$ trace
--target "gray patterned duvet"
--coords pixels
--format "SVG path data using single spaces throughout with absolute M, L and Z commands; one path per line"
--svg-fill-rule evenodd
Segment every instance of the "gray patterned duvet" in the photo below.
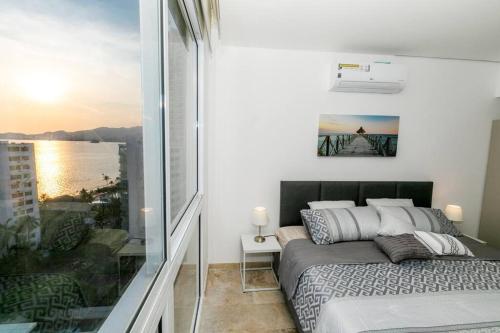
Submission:
M 469 260 L 465 261 L 457 260 L 412 260 L 396 264 L 388 263 L 354 264 L 334 264 L 313 266 L 305 270 L 301 276 L 291 301 L 296 312 L 303 332 L 314 332 L 323 305 L 333 299 L 348 297 L 406 295 L 426 293 L 453 292 L 462 291 L 466 292 L 500 290 L 500 261 Z M 481 332 L 496 332 L 496 328 L 481 328 Z M 478 332 L 478 328 L 472 328 L 468 330 L 459 330 L 463 332 Z

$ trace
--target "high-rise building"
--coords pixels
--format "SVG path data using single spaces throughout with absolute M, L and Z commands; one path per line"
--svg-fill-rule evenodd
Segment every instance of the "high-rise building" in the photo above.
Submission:
M 30 217 L 39 221 L 40 216 L 37 193 L 37 184 L 34 145 L 33 143 L 15 143 L 4 141 L 0 141 L 0 224 L 4 225 L 13 226 L 20 222 L 24 218 Z M 30 236 L 30 241 L 33 246 L 39 245 L 40 239 L 40 227 L 38 226 L 31 231 Z
M 130 238 L 145 239 L 145 225 L 144 216 L 142 209 L 144 206 L 144 184 L 143 161 L 143 147 L 141 138 L 132 137 L 128 137 L 125 144 L 119 144 L 120 179 L 121 198 L 122 202 L 121 206 L 122 212 L 122 228 L 128 230 Z

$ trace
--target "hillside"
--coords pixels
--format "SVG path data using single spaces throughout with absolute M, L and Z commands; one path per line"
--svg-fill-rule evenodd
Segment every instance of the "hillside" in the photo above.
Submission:
M 91 141 L 93 140 L 109 142 L 125 142 L 127 137 L 141 137 L 142 133 L 142 126 L 135 126 L 137 127 L 123 128 L 125 127 L 115 128 L 102 127 L 89 130 L 85 130 L 72 132 L 61 131 L 47 132 L 36 134 L 12 133 L 0 133 L 0 139 L 23 140 L 52 140 L 75 141 Z

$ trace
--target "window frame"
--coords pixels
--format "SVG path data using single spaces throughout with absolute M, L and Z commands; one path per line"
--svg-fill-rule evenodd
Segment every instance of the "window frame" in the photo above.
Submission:
M 164 106 L 162 66 L 162 27 L 161 6 L 164 0 L 138 0 L 140 20 L 141 66 L 142 109 L 143 115 L 143 142 L 145 142 L 145 135 L 159 135 L 161 139 L 161 149 L 155 153 L 160 155 L 161 164 L 155 172 L 146 173 L 146 165 L 144 169 L 145 203 L 149 203 L 148 198 L 154 202 L 152 206 L 161 208 L 160 212 L 152 212 L 155 221 L 159 222 L 163 228 L 161 234 L 163 245 L 161 251 L 161 261 L 153 275 L 148 271 L 147 262 L 140 268 L 123 294 L 118 300 L 111 312 L 98 330 L 99 333 L 129 332 L 134 330 L 141 318 L 144 309 L 148 309 L 148 302 L 154 294 L 154 288 L 162 277 L 162 273 L 168 270 L 170 264 L 168 256 L 170 238 L 165 236 L 167 227 L 166 222 L 166 208 L 167 194 L 164 186 L 161 186 L 161 195 L 157 198 L 146 193 L 147 183 L 151 184 L 158 183 L 158 176 L 163 180 L 166 176 L 167 164 L 165 158 L 165 129 L 163 125 Z M 144 161 L 146 161 L 146 151 L 144 151 Z M 154 124 L 159 128 L 150 128 Z M 150 309 L 149 314 L 153 314 Z
M 127 332 L 155 332 L 160 325 L 163 333 L 174 332 L 174 300 L 173 285 L 191 238 L 196 227 L 199 231 L 199 248 L 200 254 L 198 272 L 198 296 L 196 313 L 193 317 L 193 325 L 196 327 L 202 301 L 203 261 L 203 228 L 201 224 L 201 213 L 204 201 L 203 188 L 203 130 L 200 124 L 203 120 L 203 63 L 205 58 L 204 43 L 202 39 L 201 26 L 194 2 L 183 0 L 177 0 L 197 47 L 196 76 L 196 85 L 197 89 L 196 98 L 197 112 L 196 117 L 197 169 L 197 191 L 183 211 L 175 225 L 171 223 L 170 210 L 170 195 L 169 191 L 170 177 L 169 145 L 168 92 L 168 34 L 165 29 L 168 25 L 168 0 L 140 0 L 141 19 L 157 15 L 160 40 L 160 49 L 158 54 L 161 71 L 161 101 L 159 107 L 162 113 L 163 135 L 163 164 L 164 194 L 164 247 L 165 259 L 163 264 L 144 300 Z
M 194 203 L 194 199 L 200 191 L 200 166 L 199 162 L 200 156 L 199 144 L 200 145 L 199 136 L 200 98 L 200 86 L 199 82 L 200 76 L 200 50 L 203 46 L 200 34 L 197 34 L 196 28 L 200 29 L 199 22 L 195 11 L 191 1 L 177 0 L 181 13 L 190 34 L 196 46 L 196 66 L 195 70 L 196 94 L 196 115 L 195 119 L 196 123 L 196 150 L 196 190 L 193 196 L 187 200 L 180 210 L 172 220 L 171 216 L 170 199 L 170 193 L 168 189 L 170 189 L 170 153 L 169 132 L 168 105 L 169 92 L 168 79 L 169 69 L 168 56 L 168 0 L 158 0 L 167 2 L 164 8 L 162 18 L 162 26 L 167 28 L 163 33 L 163 68 L 164 94 L 165 98 L 164 103 L 166 109 L 164 121 L 165 131 L 165 156 L 169 166 L 166 170 L 165 179 L 165 186 L 167 190 L 168 205 L 167 212 L 167 223 L 170 227 L 171 232 L 167 234 L 173 237 L 176 231 L 188 209 Z

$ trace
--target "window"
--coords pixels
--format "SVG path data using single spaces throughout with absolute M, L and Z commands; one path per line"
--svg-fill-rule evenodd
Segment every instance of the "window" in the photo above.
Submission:
M 199 268 L 200 264 L 199 249 L 200 238 L 199 233 L 198 227 L 192 235 L 186 252 L 174 283 L 174 333 L 189 333 L 193 332 L 196 314 L 199 298 Z
M 170 219 L 174 229 L 197 191 L 197 45 L 190 28 L 183 14 L 183 10 L 175 0 L 168 0 L 169 13 L 168 22 L 168 64 L 169 134 L 170 156 Z
M 2 114 L 0 124 L 0 173 L 13 180 L 13 184 L 0 181 L 0 217 L 0 267 L 0 284 L 13 286 L 0 295 L 1 308 L 0 323 L 35 324 L 37 333 L 96 332 L 110 324 L 106 332 L 123 332 L 127 330 L 165 259 L 164 214 L 163 130 L 160 126 L 159 90 L 155 101 L 144 101 L 153 89 L 142 92 L 141 41 L 139 0 L 105 1 L 97 0 L 75 1 L 27 1 L 0 1 L 0 104 Z M 160 73 L 159 65 L 153 72 Z M 23 194 L 31 197 L 24 201 Z

